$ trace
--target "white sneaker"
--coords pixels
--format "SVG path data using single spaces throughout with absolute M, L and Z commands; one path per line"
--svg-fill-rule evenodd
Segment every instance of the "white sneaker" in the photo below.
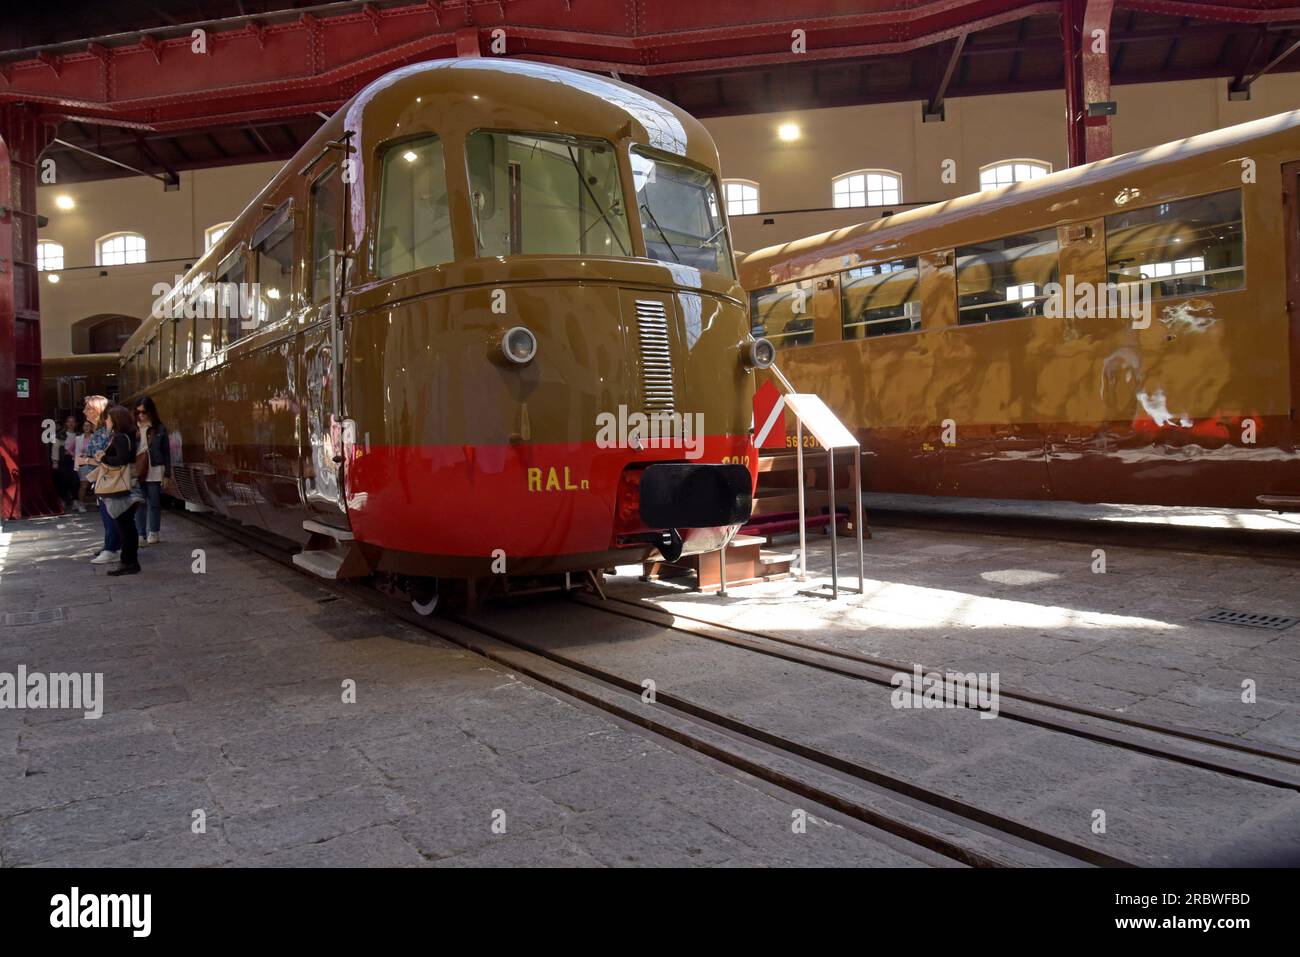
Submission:
M 119 561 L 120 552 L 102 550 L 96 557 L 91 560 L 91 564 L 107 564 Z
M 151 545 L 160 543 L 161 541 L 159 533 L 155 532 L 148 533 L 147 544 Z
M 77 500 L 74 504 L 75 510 L 80 513 L 85 513 L 86 511 L 84 504 Z
M 139 547 L 146 547 L 150 544 L 147 539 L 143 538 L 139 538 L 138 543 Z

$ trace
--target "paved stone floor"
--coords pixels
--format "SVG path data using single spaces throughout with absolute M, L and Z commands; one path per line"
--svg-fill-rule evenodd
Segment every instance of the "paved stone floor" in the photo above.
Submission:
M 998 671 L 1002 687 L 1033 692 L 1084 705 L 1300 750 L 1300 624 L 1278 631 L 1207 622 L 1197 617 L 1217 607 L 1300 618 L 1300 560 L 1258 559 L 1155 548 L 1104 546 L 1104 573 L 1090 544 L 877 526 L 866 544 L 866 595 L 856 596 L 856 548 L 841 539 L 840 580 L 847 587 L 837 602 L 797 593 L 829 580 L 829 544 L 824 534 L 809 536 L 809 583 L 787 580 L 731 589 L 728 596 L 702 595 L 670 585 L 641 583 L 633 574 L 618 578 L 610 587 L 620 596 L 649 598 L 669 610 L 936 669 Z M 1191 511 L 1024 503 L 1017 512 L 1112 521 L 1203 524 L 1209 519 Z M 1296 525 L 1296 517 L 1253 512 L 1240 521 L 1253 528 L 1283 529 Z M 797 537 L 783 537 L 774 548 L 797 550 Z M 1243 682 L 1253 682 L 1254 701 L 1243 701 Z
M 142 551 L 143 575 L 114 579 L 87 562 L 99 542 L 99 519 L 84 516 L 17 523 L 0 534 L 0 642 L 0 673 L 103 672 L 103 716 L 93 720 L 69 710 L 0 710 L 0 865 L 262 865 L 916 865 L 942 862 L 888 837 L 845 826 L 832 814 L 811 813 L 806 834 L 792 834 L 790 796 L 685 751 L 675 750 L 374 610 L 331 597 L 306 577 L 251 554 L 180 518 L 165 518 L 165 543 Z M 61 620 L 20 624 L 31 611 L 62 615 Z M 204 549 L 205 574 L 194 573 L 194 549 Z M 355 682 L 355 704 L 342 701 L 346 681 Z
M 0 533 L 0 673 L 102 672 L 104 714 L 90 721 L 73 710 L 0 710 L 0 865 L 32 865 L 913 865 L 945 862 L 814 808 L 807 834 L 791 833 L 791 810 L 806 802 L 643 733 L 366 606 L 337 598 L 308 579 L 174 515 L 165 519 L 165 544 L 142 551 L 143 575 L 116 580 L 88 562 L 101 534 L 94 516 L 21 522 Z M 1088 545 L 987 535 L 881 528 L 867 544 L 867 594 L 833 601 L 801 595 L 790 580 L 734 589 L 728 597 L 700 595 L 622 575 L 609 582 L 614 595 L 649 597 L 665 608 L 934 668 L 998 672 L 1003 686 L 1300 750 L 1300 628 L 1267 632 L 1196 620 L 1212 607 L 1297 615 L 1300 563 L 1107 545 L 1104 575 Z M 985 722 L 972 712 L 899 713 L 878 689 L 652 628 L 612 630 L 579 609 L 543 615 L 525 605 L 497 611 L 602 667 L 655 676 L 664 687 L 757 724 L 1143 863 L 1240 863 L 1300 854 L 1300 796 L 1002 722 Z M 1109 838 L 1089 834 L 1089 812 L 1101 806 L 1113 815 Z M 814 537 L 810 561 L 815 580 L 828 571 L 826 542 Z M 1255 701 L 1242 701 L 1242 681 L 1255 682 Z

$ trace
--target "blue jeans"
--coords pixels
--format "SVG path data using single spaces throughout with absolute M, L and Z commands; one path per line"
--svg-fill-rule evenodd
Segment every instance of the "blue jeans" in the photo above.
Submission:
M 104 549 L 111 552 L 120 552 L 122 545 L 120 536 L 114 518 L 108 513 L 102 496 L 98 501 L 99 512 L 105 530 L 104 543 Z
M 141 482 L 140 487 L 144 493 L 145 501 L 136 509 L 134 520 L 138 534 L 143 538 L 146 534 L 146 511 L 147 513 L 147 532 L 156 534 L 160 532 L 161 512 L 161 482 Z

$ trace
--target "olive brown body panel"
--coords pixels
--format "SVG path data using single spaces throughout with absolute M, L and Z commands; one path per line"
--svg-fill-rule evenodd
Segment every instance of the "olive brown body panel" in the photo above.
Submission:
M 751 430 L 755 374 L 744 364 L 750 337 L 745 295 L 736 278 L 716 182 L 717 152 L 703 126 L 676 107 L 615 81 L 529 62 L 434 61 L 397 70 L 360 91 L 274 178 L 174 290 L 160 290 L 156 311 L 121 351 L 125 395 L 153 394 L 173 436 L 176 493 L 190 502 L 305 543 L 307 520 L 353 535 L 371 569 L 411 576 L 476 577 L 501 572 L 527 574 L 586 570 L 647 557 L 662 529 L 646 527 L 637 510 L 638 472 L 653 462 L 757 470 Z M 734 496 L 711 511 L 686 501 L 657 515 L 726 516 L 726 524 L 675 529 L 691 551 L 719 547 L 739 526 Z M 514 356 L 504 341 L 512 329 L 531 350 Z M 224 310 L 227 295 L 249 300 L 242 309 Z
M 755 318 L 781 347 L 777 362 L 794 387 L 817 390 L 863 441 L 865 489 L 924 494 L 1195 506 L 1253 507 L 1300 497 L 1297 408 L 1300 397 L 1300 112 L 1292 112 L 755 252 L 742 262 L 741 279 L 751 295 Z

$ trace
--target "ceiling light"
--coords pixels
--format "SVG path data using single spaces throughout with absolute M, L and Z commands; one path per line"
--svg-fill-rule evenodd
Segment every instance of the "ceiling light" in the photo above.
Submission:
M 778 129 L 778 136 L 781 141 L 786 142 L 792 142 L 800 139 L 801 135 L 800 127 L 796 123 L 788 122 L 780 125 Z
M 55 203 L 58 209 L 66 211 L 71 210 L 76 207 L 73 198 L 65 194 L 59 196 L 55 199 Z

